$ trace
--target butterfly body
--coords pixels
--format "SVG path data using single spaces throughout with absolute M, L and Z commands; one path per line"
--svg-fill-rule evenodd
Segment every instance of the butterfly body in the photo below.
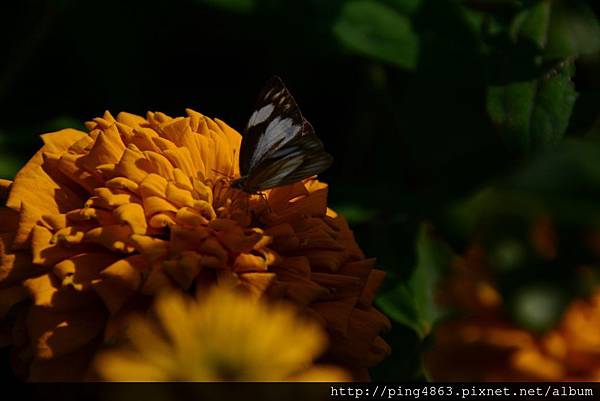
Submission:
M 239 189 L 245 191 L 243 192 L 251 193 L 255 193 L 259 190 L 258 189 L 252 188 L 247 187 L 246 183 L 248 176 L 243 176 L 238 178 L 231 182 L 230 186 L 233 188 Z
M 240 155 L 240 167 L 241 177 L 232 182 L 231 186 L 252 194 L 259 191 L 289 184 L 302 180 L 320 173 L 331 165 L 333 158 L 325 151 L 322 143 L 316 135 L 311 125 L 302 115 L 295 101 L 279 77 L 272 77 L 259 97 L 256 108 L 249 120 L 242 141 Z

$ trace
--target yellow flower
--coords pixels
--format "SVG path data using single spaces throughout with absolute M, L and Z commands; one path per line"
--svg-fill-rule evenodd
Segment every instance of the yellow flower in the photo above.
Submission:
M 545 333 L 537 334 L 519 327 L 506 317 L 503 307 L 503 299 L 495 287 L 490 269 L 485 262 L 485 253 L 480 246 L 475 245 L 455 264 L 453 273 L 443 287 L 440 299 L 447 305 L 452 305 L 464 313 L 464 317 L 450 320 L 440 325 L 436 330 L 434 347 L 426 354 L 426 364 L 432 377 L 437 380 L 446 381 L 514 380 L 521 381 L 568 381 L 591 380 L 600 381 L 600 289 L 588 299 L 573 300 L 556 326 Z M 542 255 L 556 255 L 551 246 L 545 246 Z
M 158 297 L 151 317 L 132 319 L 128 331 L 129 344 L 121 349 L 101 352 L 94 363 L 101 379 L 119 381 L 272 381 L 301 380 L 305 377 L 333 381 L 346 380 L 346 376 L 342 371 L 334 368 L 313 366 L 313 361 L 325 349 L 326 336 L 317 324 L 299 318 L 291 307 L 281 304 L 269 305 L 263 301 L 249 302 L 247 297 L 223 288 L 213 290 L 200 301 L 186 298 L 184 294 L 172 292 Z
M 379 334 L 390 326 L 388 320 L 371 305 L 384 274 L 359 249 L 345 220 L 327 207 L 327 185 L 311 179 L 250 196 L 229 186 L 231 179 L 239 176 L 238 163 L 241 136 L 223 122 L 188 109 L 186 117 L 171 118 L 161 113 L 148 113 L 146 118 L 126 113 L 114 117 L 109 113 L 86 124 L 90 133 L 69 129 L 43 135 L 44 146 L 19 172 L 13 182 L 0 181 L 0 194 L 6 205 L 0 212 L 4 224 L 0 230 L 0 318 L 11 316 L 2 326 L 13 333 L 15 371 L 30 380 L 79 380 L 98 348 L 118 335 L 128 314 L 148 308 L 155 294 L 166 289 L 185 292 L 200 292 L 219 283 L 237 287 L 253 299 L 264 297 L 286 300 L 313 317 L 328 331 L 331 344 L 326 351 L 327 359 L 351 369 L 356 378 L 366 379 L 368 368 L 380 362 L 390 350 Z

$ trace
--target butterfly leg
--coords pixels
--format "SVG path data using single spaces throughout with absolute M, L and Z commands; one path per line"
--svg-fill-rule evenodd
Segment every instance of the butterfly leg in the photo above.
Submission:
M 212 171 L 218 174 L 223 176 L 224 177 L 229 179 L 232 180 L 234 179 L 234 177 L 226 173 L 224 173 L 218 170 L 214 169 L 212 169 Z
M 274 212 L 270 206 L 270 205 L 266 196 L 263 192 L 259 192 L 259 194 L 261 198 L 265 203 L 270 214 Z

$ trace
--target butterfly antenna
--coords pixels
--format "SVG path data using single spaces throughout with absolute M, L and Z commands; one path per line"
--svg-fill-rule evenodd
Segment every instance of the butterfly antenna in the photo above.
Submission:
M 268 209 L 270 214 L 274 212 L 273 211 L 269 204 L 268 199 L 264 193 L 263 192 L 259 192 L 259 194 L 264 202 L 266 203 L 267 209 Z
M 229 174 L 221 172 L 221 171 L 214 169 L 212 169 L 212 171 L 217 173 L 225 177 L 233 180 L 235 178 Z

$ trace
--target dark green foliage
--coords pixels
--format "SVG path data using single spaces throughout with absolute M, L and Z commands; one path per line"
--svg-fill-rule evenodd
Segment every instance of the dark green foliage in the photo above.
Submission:
M 492 86 L 488 89 L 487 104 L 491 119 L 503 136 L 509 147 L 524 152 L 550 147 L 560 143 L 568 126 L 570 118 L 577 96 L 572 81 L 573 69 L 570 64 L 565 64 L 536 80 L 516 82 L 500 86 Z
M 408 69 L 414 69 L 418 59 L 418 38 L 413 30 L 410 19 L 387 5 L 367 0 L 352 1 L 345 4 L 340 15 L 333 28 L 336 36 L 343 44 L 356 53 Z
M 403 278 L 389 291 L 382 293 L 378 300 L 378 305 L 395 321 L 403 324 L 413 329 L 422 340 L 427 336 L 436 322 L 443 314 L 435 301 L 435 290 L 444 268 L 449 268 L 452 258 L 452 252 L 447 246 L 434 237 L 427 226 L 423 225 L 418 232 L 415 245 L 417 256 L 416 264 L 409 277 Z

